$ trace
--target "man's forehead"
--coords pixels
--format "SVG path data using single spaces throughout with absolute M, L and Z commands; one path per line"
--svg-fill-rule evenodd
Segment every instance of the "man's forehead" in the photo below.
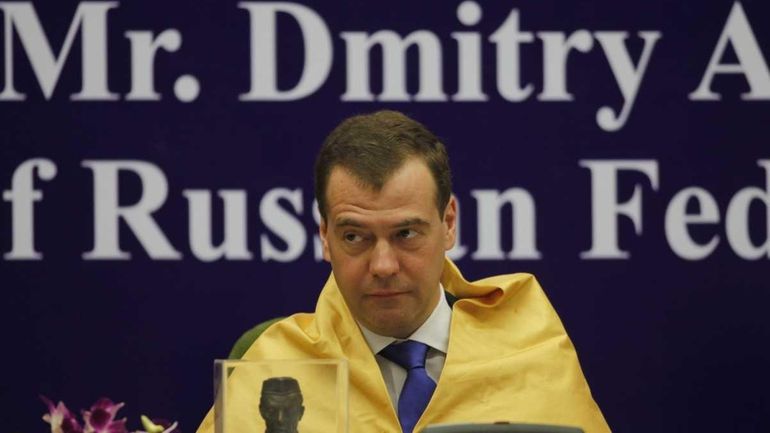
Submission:
M 327 184 L 327 192 L 333 181 L 339 186 L 343 185 L 346 186 L 350 185 L 362 190 L 366 190 L 376 195 L 379 192 L 403 171 L 409 169 L 421 171 L 428 175 L 424 179 L 426 186 L 430 185 L 436 188 L 435 181 L 425 160 L 415 156 L 404 159 L 395 169 L 386 173 L 381 173 L 384 177 L 379 176 L 371 177 L 364 173 L 360 173 L 347 166 L 340 164 L 334 165 L 329 172 L 329 178 Z
M 333 198 L 330 196 L 339 196 L 346 197 L 352 190 L 360 193 L 367 193 L 373 197 L 379 195 L 383 188 L 384 184 L 380 185 L 367 181 L 343 166 L 335 166 L 332 170 L 330 174 L 326 189 L 326 194 L 328 199 Z
M 434 180 L 426 164 L 418 159 L 411 159 L 406 162 L 387 178 L 383 185 L 379 188 L 373 184 L 366 181 L 343 167 L 336 167 L 332 170 L 326 190 L 327 211 L 332 211 L 335 206 L 348 205 L 374 209 L 382 208 L 391 209 L 399 206 L 425 202 L 434 203 L 437 188 Z

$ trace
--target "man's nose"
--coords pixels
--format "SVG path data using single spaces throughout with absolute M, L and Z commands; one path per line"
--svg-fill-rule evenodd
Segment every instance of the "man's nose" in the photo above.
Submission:
M 284 410 L 280 409 L 279 408 L 277 415 L 277 421 L 282 422 L 285 417 Z
M 385 240 L 379 240 L 375 245 L 371 255 L 370 266 L 370 271 L 372 275 L 382 278 L 386 278 L 396 274 L 399 270 L 399 265 L 396 252 L 390 244 L 390 243 Z

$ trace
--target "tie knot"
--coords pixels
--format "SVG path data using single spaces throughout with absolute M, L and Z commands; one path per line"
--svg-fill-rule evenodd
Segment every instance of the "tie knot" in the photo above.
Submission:
M 424 368 L 428 349 L 428 345 L 416 341 L 408 340 L 403 342 L 391 344 L 378 353 L 387 359 L 399 365 L 403 368 L 409 370 L 420 367 Z

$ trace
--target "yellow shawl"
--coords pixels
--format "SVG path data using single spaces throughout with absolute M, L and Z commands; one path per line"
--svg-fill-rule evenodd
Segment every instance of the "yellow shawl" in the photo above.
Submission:
M 444 288 L 458 299 L 453 306 L 449 346 L 445 364 L 431 400 L 415 428 L 416 433 L 431 424 L 504 421 L 579 426 L 587 433 L 604 433 L 610 430 L 592 396 L 581 370 L 575 350 L 560 321 L 535 278 L 528 274 L 515 274 L 490 277 L 471 283 L 465 280 L 452 262 L 447 259 L 441 279 Z M 264 360 L 319 359 L 346 359 L 349 364 L 349 433 L 400 433 L 400 426 L 377 363 L 331 276 L 320 294 L 315 314 L 296 314 L 273 325 L 265 331 L 244 355 L 244 359 Z M 332 420 L 323 421 L 306 416 L 299 425 L 299 433 L 333 432 L 335 428 Z M 210 411 L 196 433 L 214 433 L 213 415 Z M 258 426 L 243 425 L 222 433 L 263 433 Z M 261 384 L 252 382 L 250 392 L 258 396 Z M 306 415 L 313 410 L 307 403 Z

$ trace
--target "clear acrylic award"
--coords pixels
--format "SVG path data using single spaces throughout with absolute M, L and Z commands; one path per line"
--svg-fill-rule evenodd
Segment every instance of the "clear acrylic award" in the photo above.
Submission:
M 348 375 L 347 362 L 343 360 L 216 360 L 214 371 L 215 402 L 214 407 L 215 433 L 348 433 Z

